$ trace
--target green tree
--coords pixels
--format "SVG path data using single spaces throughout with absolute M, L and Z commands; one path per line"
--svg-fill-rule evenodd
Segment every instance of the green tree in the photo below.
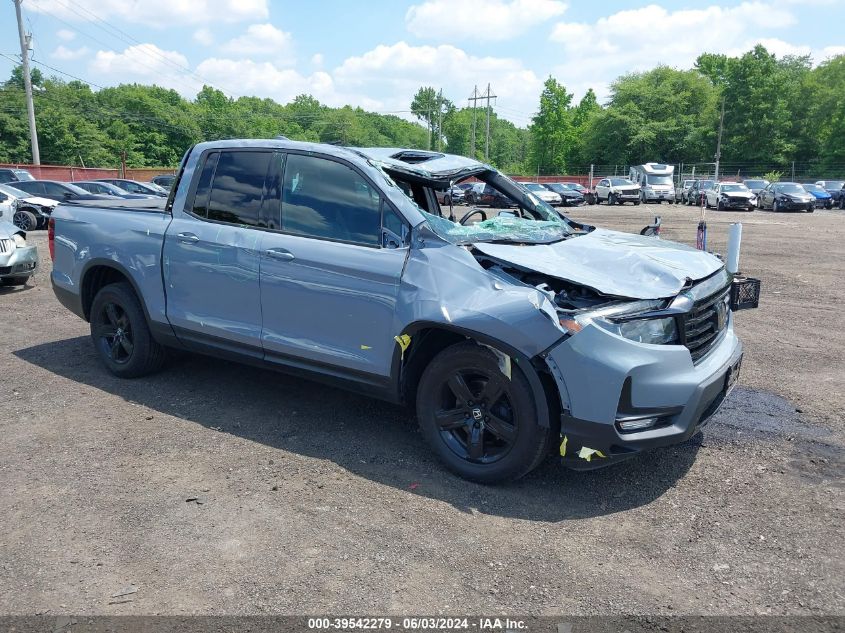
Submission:
M 551 76 L 545 81 L 543 91 L 540 96 L 539 112 L 532 118 L 531 130 L 531 161 L 538 173 L 566 173 L 567 165 L 573 156 L 576 143 L 575 130 L 571 105 L 573 95 L 567 92 L 564 86 Z

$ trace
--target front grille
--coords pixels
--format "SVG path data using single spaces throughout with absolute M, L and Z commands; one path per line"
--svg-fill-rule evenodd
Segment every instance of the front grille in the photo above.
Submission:
M 13 245 L 13 240 L 9 239 L 0 239 L 0 253 L 8 253 L 12 251 Z
M 719 341 L 727 326 L 728 314 L 728 304 L 726 299 L 729 295 L 730 286 L 723 288 L 711 295 L 695 302 L 692 310 L 684 316 L 681 330 L 683 334 L 683 344 L 689 349 L 693 361 L 696 362 L 708 353 Z

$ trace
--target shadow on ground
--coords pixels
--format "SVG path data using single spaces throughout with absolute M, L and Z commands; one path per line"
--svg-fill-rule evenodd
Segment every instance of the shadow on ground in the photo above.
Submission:
M 445 471 L 426 446 L 410 410 L 283 374 L 201 356 L 179 355 L 158 375 L 136 380 L 121 380 L 108 373 L 97 360 L 88 337 L 78 337 L 15 350 L 15 356 L 65 378 L 111 393 L 159 412 L 293 453 L 329 460 L 356 475 L 392 487 L 448 503 L 462 511 L 541 521 L 561 521 L 615 513 L 651 503 L 684 476 L 694 461 L 702 441 L 699 435 L 680 445 L 654 451 L 603 470 L 581 473 L 564 469 L 553 457 L 521 481 L 496 488 L 467 482 Z

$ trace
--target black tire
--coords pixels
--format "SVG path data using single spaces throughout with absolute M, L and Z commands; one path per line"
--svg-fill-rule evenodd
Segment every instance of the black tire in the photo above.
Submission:
M 445 205 L 449 205 L 451 204 L 451 200 L 450 196 L 446 196 L 444 199 L 444 203 Z
M 108 370 L 115 375 L 122 378 L 136 378 L 156 372 L 163 366 L 167 351 L 152 338 L 142 306 L 131 285 L 125 281 L 104 286 L 97 294 L 92 304 L 90 316 L 90 328 L 92 340 L 98 355 Z
M 806 210 L 807 213 L 813 213 L 814 211 L 815 210 L 813 205 L 810 205 Z
M 32 276 L 20 276 L 18 277 L 8 277 L 2 279 L 2 285 L 7 286 L 24 286 L 28 283 Z
M 611 206 L 616 204 L 616 198 L 615 194 L 611 193 L 608 194 L 607 202 L 608 206 Z
M 502 373 L 497 359 L 490 350 L 470 342 L 463 342 L 443 350 L 427 366 L 420 379 L 417 395 L 417 415 L 421 431 L 434 451 L 447 468 L 463 478 L 483 483 L 494 483 L 518 479 L 534 469 L 548 453 L 553 435 L 551 429 L 540 426 L 536 407 L 530 386 L 520 367 L 512 363 L 510 380 Z
M 28 232 L 36 229 L 38 222 L 37 216 L 29 211 L 23 210 L 19 210 L 14 213 L 13 222 L 17 227 L 24 231 Z
M 777 200 L 774 200 L 772 204 L 772 211 L 774 212 L 778 212 L 780 211 L 779 207 L 778 202 Z
M 717 210 L 722 211 L 724 210 L 724 206 L 721 200 L 719 200 L 717 204 Z
M 633 204 L 636 206 L 639 206 L 640 205 L 640 201 L 638 199 L 636 202 L 635 200 Z

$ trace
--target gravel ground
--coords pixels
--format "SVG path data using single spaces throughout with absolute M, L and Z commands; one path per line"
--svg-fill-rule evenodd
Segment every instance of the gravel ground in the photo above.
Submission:
M 302 380 L 207 358 L 183 355 L 155 377 L 127 382 L 112 377 L 98 364 L 87 336 L 87 325 L 59 305 L 49 286 L 46 235 L 33 234 L 45 260 L 31 287 L 0 290 L 0 434 L 0 614 L 272 614 L 335 613 L 370 614 L 444 613 L 577 614 L 844 614 L 842 406 L 845 399 L 843 280 L 845 214 L 835 211 L 812 214 L 708 213 L 711 248 L 724 252 L 729 222 L 744 223 L 743 268 L 764 281 L 761 309 L 737 314 L 737 329 L 747 347 L 741 383 L 705 432 L 682 445 L 652 452 L 609 469 L 588 473 L 566 471 L 552 459 L 515 485 L 485 488 L 443 472 L 424 444 L 410 411 Z M 572 212 L 575 219 L 636 232 L 658 212 L 664 217 L 664 238 L 694 243 L 698 210 L 665 206 L 586 207 Z

